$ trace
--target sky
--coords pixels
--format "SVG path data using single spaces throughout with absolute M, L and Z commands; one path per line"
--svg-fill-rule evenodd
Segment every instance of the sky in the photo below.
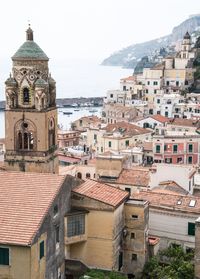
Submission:
M 8 1 L 2 1 L 1 5 L 0 20 L 0 90 L 2 91 L 2 83 L 8 76 L 11 69 L 11 57 L 23 43 L 25 40 L 25 31 L 28 27 L 29 21 L 34 32 L 34 39 L 50 58 L 50 66 L 52 62 L 61 67 L 69 61 L 96 61 L 96 63 L 101 63 L 103 59 L 107 57 L 114 52 L 129 45 L 157 38 L 171 33 L 172 29 L 186 19 L 192 14 L 200 13 L 200 0 L 190 0 L 187 4 L 182 0 L 168 0 L 164 1 L 158 0 L 59 0 L 36 0 L 32 1 L 22 0 L 15 1 L 12 0 Z
M 15 0 L 1 2 L 1 7 L 0 21 L 1 43 L 0 59 L 10 57 L 25 40 L 25 32 L 29 20 L 34 31 L 34 39 L 47 53 L 50 58 L 55 58 L 61 61 L 63 58 L 72 59 L 92 59 L 100 61 L 115 51 L 134 43 L 141 42 L 159 37 L 170 33 L 173 27 L 177 25 L 187 18 L 192 14 L 200 13 L 200 0 L 190 0 L 187 4 L 182 0 L 168 0 L 164 1 L 158 0 L 70 0 L 37 0 L 31 1 L 23 0 L 13 1 Z

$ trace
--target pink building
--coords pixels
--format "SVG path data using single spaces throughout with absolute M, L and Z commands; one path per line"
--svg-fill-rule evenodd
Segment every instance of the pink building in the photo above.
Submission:
M 197 134 L 189 135 L 185 134 L 177 134 L 175 135 L 167 133 L 169 134 L 158 135 L 154 135 L 153 140 L 153 156 L 154 162 L 160 163 L 185 164 L 198 164 L 199 162 L 199 152 L 200 136 Z

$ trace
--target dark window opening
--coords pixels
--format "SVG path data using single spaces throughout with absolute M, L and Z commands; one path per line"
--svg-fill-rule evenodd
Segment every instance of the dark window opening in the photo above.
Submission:
M 30 96 L 28 95 L 30 95 L 29 90 L 26 86 L 23 90 L 23 103 L 25 104 L 29 103 Z
M 75 215 L 73 216 L 68 216 L 67 221 L 67 236 L 70 237 L 78 235 L 81 235 L 85 233 L 85 215 Z
M 9 265 L 9 248 L 6 248 L 0 247 L 0 265 Z
M 188 235 L 193 236 L 195 235 L 195 223 L 190 223 L 189 221 L 188 226 Z
M 44 256 L 44 241 L 43 241 L 41 242 L 40 243 L 40 252 L 39 257 L 41 260 Z

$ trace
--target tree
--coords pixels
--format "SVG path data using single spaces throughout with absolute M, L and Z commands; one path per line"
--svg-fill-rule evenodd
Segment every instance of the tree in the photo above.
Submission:
M 183 249 L 180 246 L 176 247 L 170 246 L 170 247 L 164 250 L 159 253 L 158 257 L 152 257 L 149 262 L 145 265 L 142 278 L 145 279 L 183 279 L 181 278 L 188 279 L 193 279 L 194 277 L 194 266 L 192 261 L 194 257 L 194 253 L 185 253 Z

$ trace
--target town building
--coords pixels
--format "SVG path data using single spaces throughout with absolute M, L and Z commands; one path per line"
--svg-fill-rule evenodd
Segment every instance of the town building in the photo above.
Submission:
M 132 122 L 137 115 L 137 109 L 133 107 L 126 107 L 122 105 L 116 104 L 110 103 L 112 104 L 105 104 L 103 110 L 102 116 L 103 116 L 104 123 L 109 124 L 109 123 L 112 124 L 123 121 L 128 122 Z
M 165 127 L 167 123 L 169 120 L 168 118 L 163 116 L 164 115 L 154 114 L 156 115 L 152 115 L 145 117 L 137 119 L 134 120 L 136 121 L 132 122 L 140 127 L 144 128 L 148 128 L 155 129 L 157 127 Z
M 171 245 L 178 246 L 182 246 L 186 252 L 191 252 L 195 247 L 195 221 L 199 216 L 200 202 L 200 198 L 195 196 L 178 194 L 177 192 L 175 193 L 171 190 L 162 190 L 161 192 L 157 191 L 142 191 L 133 194 L 133 198 L 144 200 L 149 202 L 149 233 L 150 235 L 160 239 L 159 248 L 161 250 L 166 248 Z
M 26 41 L 17 51 L 12 57 L 13 64 L 12 73 L 5 83 L 6 99 L 5 122 L 5 165 L 7 170 L 38 172 L 47 172 L 54 173 L 58 172 L 58 161 L 55 152 L 57 148 L 57 120 L 56 97 L 56 88 L 54 80 L 49 73 L 48 64 L 49 59 L 39 46 L 33 41 L 33 30 L 29 27 L 26 33 Z
M 79 141 L 80 133 L 78 131 L 64 130 L 58 130 L 57 134 L 58 148 L 62 149 L 66 147 L 74 146 L 78 146 L 79 145 Z
M 120 122 L 113 124 L 108 124 L 108 125 L 101 128 L 89 128 L 87 131 L 87 146 L 94 150 L 99 154 L 109 151 L 116 151 L 118 152 L 127 148 L 130 146 L 135 146 L 137 142 L 143 142 L 151 139 L 151 135 L 152 131 L 137 126 L 123 121 L 124 122 Z
M 98 117 L 94 115 L 90 116 L 84 116 L 79 119 L 78 119 L 73 122 L 72 122 L 71 126 L 72 130 L 74 130 L 82 132 L 87 131 L 87 127 L 88 128 L 92 126 L 98 127 L 101 123 L 101 119 Z
M 148 202 L 132 199 L 128 199 L 130 193 L 108 185 L 90 180 L 87 180 L 86 182 L 72 189 L 72 211 L 66 215 L 65 222 L 65 236 L 67 271 L 73 275 L 73 267 L 76 263 L 76 261 L 80 261 L 85 265 L 91 268 L 96 268 L 108 270 L 120 270 L 127 274 L 137 275 L 141 273 L 148 256 L 147 249 L 148 223 Z M 69 228 L 71 224 L 75 224 L 73 229 Z
M 172 121 L 166 128 L 156 128 L 156 132 L 153 136 L 153 151 L 154 155 L 153 155 L 155 163 L 159 163 L 164 162 L 162 163 L 177 164 L 193 164 L 197 165 L 199 162 L 199 152 L 200 136 L 197 130 L 197 126 L 193 124 L 192 120 L 185 119 L 181 119 L 177 118 L 176 121 Z
M 0 194 L 1 192 L 0 206 L 0 278 L 31 279 L 45 278 L 52 279 L 65 278 L 65 270 L 64 217 L 70 210 L 70 198 L 71 188 L 79 183 L 73 177 L 67 176 L 67 177 L 54 174 L 49 174 L 26 172 L 8 172 L 2 171 L 0 174 Z

